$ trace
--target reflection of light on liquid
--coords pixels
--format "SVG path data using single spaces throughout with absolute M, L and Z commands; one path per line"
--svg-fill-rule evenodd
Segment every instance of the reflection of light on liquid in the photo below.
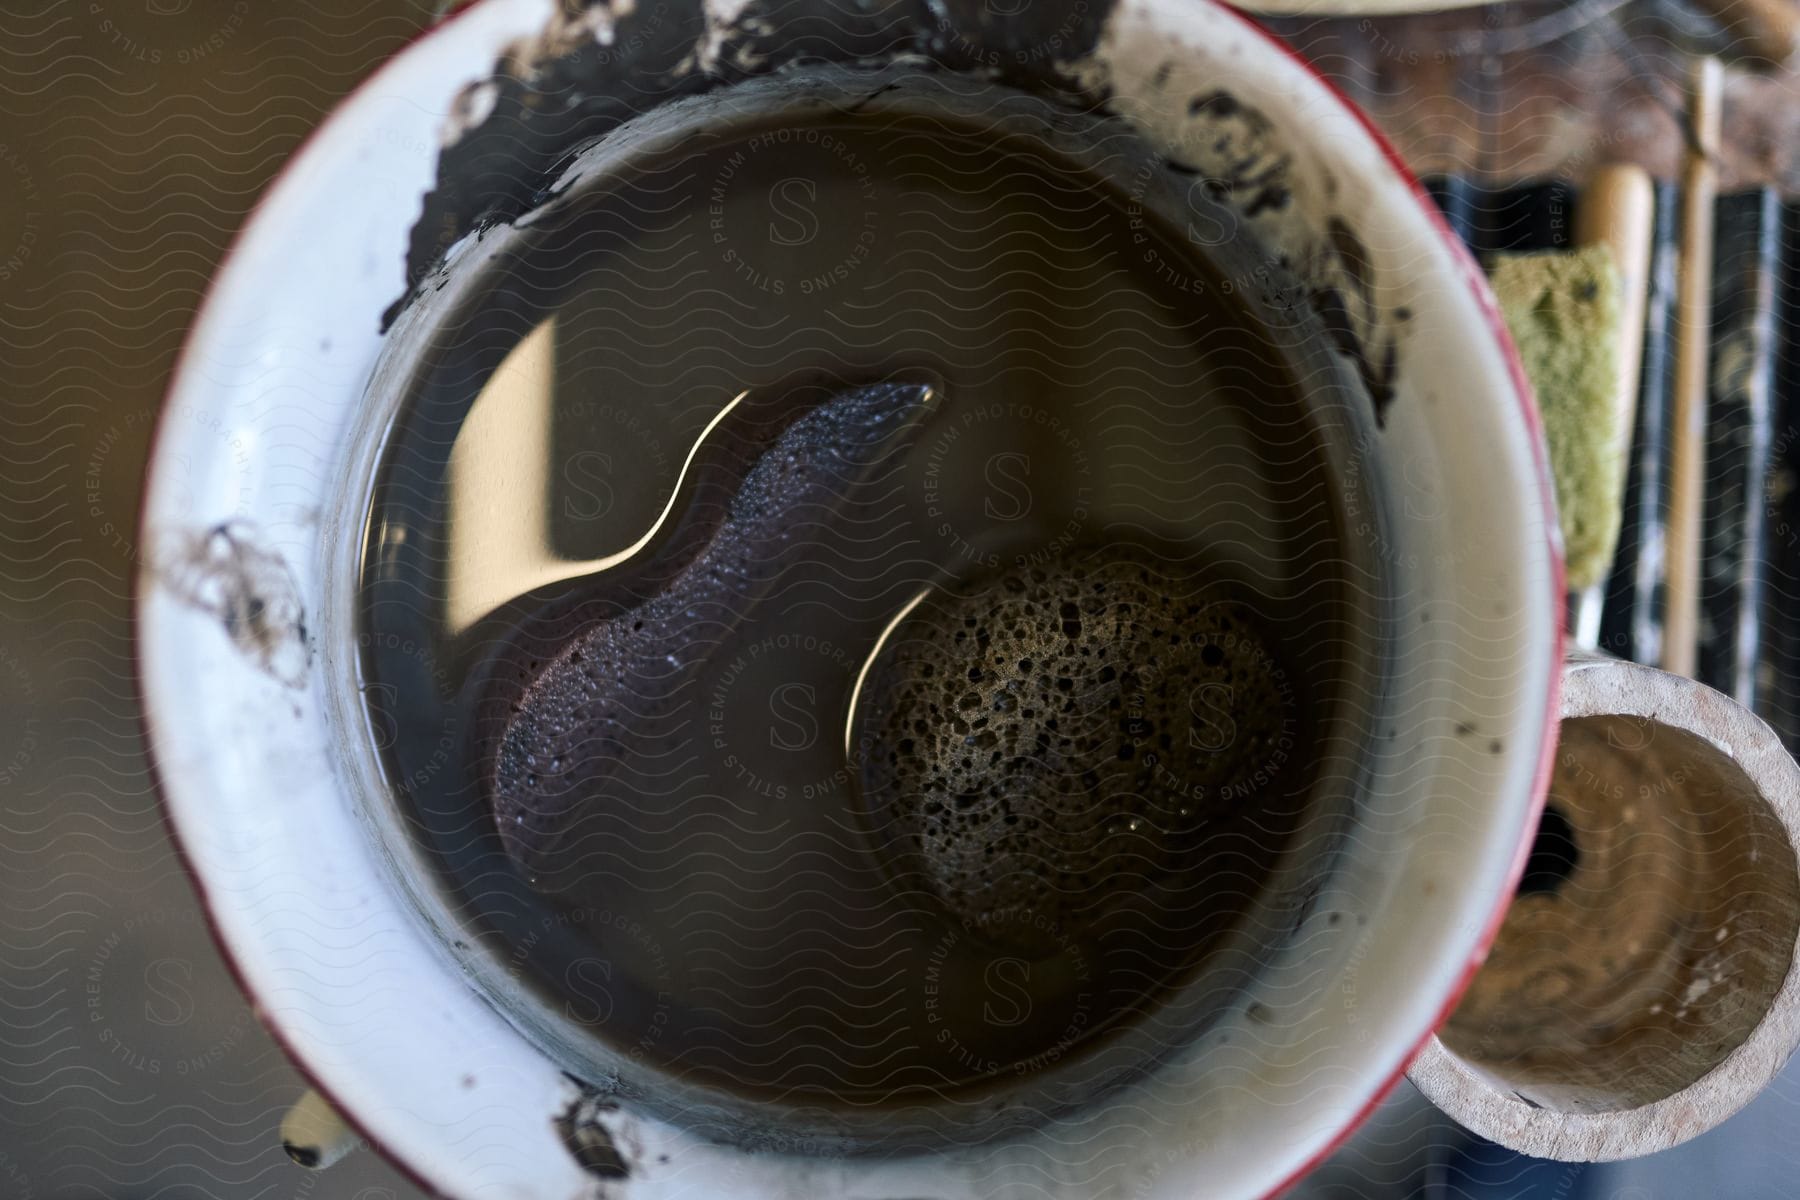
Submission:
M 447 624 L 458 633 L 525 588 L 559 578 L 547 527 L 544 471 L 549 458 L 554 387 L 555 318 L 544 320 L 510 352 L 479 394 L 457 436 L 449 461 Z
M 878 636 L 872 648 L 865 657 L 851 690 L 844 738 L 846 755 L 854 761 L 856 756 L 855 733 L 858 722 L 857 709 L 862 690 L 875 663 L 886 643 L 906 617 L 932 593 L 932 588 L 928 587 L 920 591 L 893 616 Z
M 509 353 L 474 401 L 451 450 L 448 475 L 446 623 L 452 635 L 464 631 L 499 606 L 534 589 L 609 569 L 631 558 L 649 544 L 674 510 L 698 447 L 745 397 L 739 394 L 711 420 L 690 451 L 663 511 L 639 539 L 616 553 L 591 561 L 560 558 L 553 549 L 548 495 L 555 393 L 555 317 L 544 320 Z

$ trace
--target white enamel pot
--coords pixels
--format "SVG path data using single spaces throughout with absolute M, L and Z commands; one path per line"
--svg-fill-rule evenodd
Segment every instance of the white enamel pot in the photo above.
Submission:
M 1554 513 L 1534 407 L 1481 275 L 1377 133 L 1317 75 L 1243 17 L 1209 0 L 1092 0 L 1024 5 L 616 0 L 583 8 L 536 0 L 481 0 L 400 52 L 332 114 L 264 198 L 213 284 L 181 359 L 150 466 L 138 597 L 141 679 L 158 777 L 176 833 L 221 944 L 261 1017 L 320 1091 L 375 1145 L 435 1192 L 462 1198 L 696 1200 L 1256 1197 L 1276 1192 L 1331 1150 L 1379 1101 L 1453 1007 L 1510 901 L 1542 802 L 1559 707 L 1563 584 Z M 843 1156 L 770 1137 L 753 1146 L 709 1143 L 648 1107 L 578 1091 L 568 1073 L 604 1087 L 503 1011 L 409 881 L 358 738 L 353 597 L 370 457 L 391 400 L 376 369 L 389 339 L 489 236 L 528 216 L 591 137 L 540 103 L 491 140 L 522 94 L 585 95 L 608 122 L 688 119 L 746 88 L 779 93 L 815 66 L 846 76 L 917 67 L 998 74 L 1010 86 L 1101 101 L 1186 173 L 1208 179 L 1294 285 L 1289 302 L 1335 310 L 1334 355 L 1374 409 L 1355 463 L 1381 512 L 1350 526 L 1381 543 L 1395 602 L 1384 645 L 1383 725 L 1362 766 L 1355 818 L 1238 1009 L 1183 1051 L 1057 1120 L 919 1154 Z

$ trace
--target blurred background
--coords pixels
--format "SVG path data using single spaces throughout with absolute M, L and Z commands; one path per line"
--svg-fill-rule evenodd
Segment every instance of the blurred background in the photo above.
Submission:
M 167 834 L 145 764 L 131 665 L 130 596 L 141 473 L 168 375 L 210 275 L 265 184 L 340 96 L 443 13 L 434 0 L 8 0 L 0 14 L 0 1200 L 320 1197 L 395 1200 L 420 1194 L 377 1155 L 364 1151 L 317 1175 L 291 1164 L 279 1145 L 277 1122 L 304 1087 L 240 998 L 214 947 Z M 1756 58 L 1729 8 L 1645 0 L 1491 6 L 1414 18 L 1281 16 L 1271 24 L 1376 114 L 1417 168 L 1480 195 L 1553 176 L 1578 181 L 1595 162 L 1626 156 L 1672 178 L 1684 145 L 1680 101 L 1685 56 L 1702 51 L 1729 55 L 1722 185 L 1792 192 L 1800 118 L 1792 72 Z M 1635 1163 L 1586 1168 L 1525 1160 L 1461 1133 L 1404 1085 L 1366 1129 L 1300 1188 L 1300 1196 L 1645 1200 L 1793 1196 L 1800 1173 L 1800 1072 L 1792 1071 L 1742 1115 L 1679 1150 Z

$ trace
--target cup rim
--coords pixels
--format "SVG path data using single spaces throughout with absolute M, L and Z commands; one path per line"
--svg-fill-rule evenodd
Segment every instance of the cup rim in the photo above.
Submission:
M 1221 7 L 1278 52 L 1305 70 L 1364 130 L 1386 162 L 1410 191 L 1430 226 L 1458 260 L 1493 335 L 1502 348 L 1523 419 L 1530 432 L 1539 500 L 1549 517 L 1545 525 L 1551 542 L 1554 631 L 1553 661 L 1560 664 L 1566 654 L 1566 570 L 1541 413 L 1518 351 L 1480 266 L 1387 134 L 1329 78 L 1247 12 L 1223 3 Z M 1412 1061 L 1434 1045 L 1438 1029 L 1449 1019 L 1486 958 L 1498 934 L 1529 859 L 1536 825 L 1541 817 L 1555 763 L 1556 732 L 1559 726 L 1563 677 L 1560 669 L 1552 671 L 1528 818 L 1514 851 L 1506 882 L 1469 957 L 1435 1017 L 1395 1069 L 1336 1136 L 1261 1198 L 1274 1200 L 1318 1167 L 1350 1139 L 1407 1076 Z
M 153 450 L 143 483 L 139 534 L 148 538 L 174 404 L 201 370 L 210 314 L 220 306 L 221 283 L 277 233 L 273 214 L 285 198 L 314 184 L 307 171 L 320 149 L 344 132 L 352 114 L 369 104 L 400 67 L 464 41 L 491 51 L 506 39 L 474 27 L 484 16 L 502 12 L 513 18 L 506 27 L 538 28 L 553 6 L 544 0 L 465 0 L 437 24 L 418 33 L 336 103 L 323 121 L 306 136 L 256 201 L 216 269 L 207 296 L 186 333 L 153 433 Z M 158 623 L 146 609 L 153 582 L 142 568 L 132 579 L 136 674 L 147 759 L 174 847 L 197 892 L 207 928 L 228 970 L 270 1034 L 299 1073 L 335 1107 L 366 1141 L 421 1189 L 445 1195 L 414 1156 L 390 1137 L 375 1134 L 359 1109 L 315 1069 L 299 1039 L 279 1020 L 280 1005 L 257 985 L 245 962 L 248 953 L 225 932 L 224 917 L 230 905 L 199 865 L 194 829 L 184 829 L 179 812 L 183 785 L 159 751 L 157 687 L 144 656 L 143 644 L 157 636 Z M 1290 61 L 1364 131 L 1458 265 L 1459 272 L 1504 359 L 1532 449 L 1533 484 L 1548 542 L 1553 639 L 1549 661 L 1560 664 L 1564 651 L 1564 567 L 1541 419 L 1521 362 L 1480 269 L 1388 139 L 1334 83 L 1250 16 L 1218 0 L 1199 0 L 1246 31 L 1254 41 Z M 1520 828 L 1503 889 L 1431 1025 L 1419 1033 L 1398 1064 L 1328 1141 L 1262 1194 L 1271 1197 L 1281 1194 L 1337 1150 L 1386 1098 L 1455 1007 L 1496 936 L 1529 853 L 1533 823 L 1541 811 L 1553 764 L 1562 672 L 1551 669 L 1527 820 Z

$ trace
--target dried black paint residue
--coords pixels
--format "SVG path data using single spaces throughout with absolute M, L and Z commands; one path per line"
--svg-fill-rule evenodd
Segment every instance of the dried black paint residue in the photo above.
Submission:
M 1366 332 L 1359 332 L 1350 304 L 1340 288 L 1327 285 L 1315 288 L 1311 294 L 1312 303 L 1336 349 L 1350 360 L 1370 398 L 1377 427 L 1384 428 L 1387 413 L 1396 395 L 1395 381 L 1398 375 L 1398 345 L 1396 336 L 1390 331 L 1384 338 L 1378 337 L 1379 328 L 1372 299 L 1366 292 L 1353 292 L 1356 311 L 1362 315 L 1361 325 Z M 1350 275 L 1353 287 L 1355 282 L 1354 268 L 1344 263 L 1344 273 Z
M 1164 163 L 1173 172 L 1200 180 L 1208 196 L 1250 219 L 1289 208 L 1293 200 L 1293 156 L 1271 119 L 1233 93 L 1217 89 L 1191 96 L 1186 107 L 1190 124 L 1182 157 L 1169 156 Z M 1393 331 L 1384 334 L 1375 295 L 1373 259 L 1360 237 L 1342 216 L 1330 217 L 1323 240 L 1311 257 L 1311 298 L 1335 347 L 1351 361 L 1370 397 L 1376 425 L 1382 428 L 1394 398 L 1399 349 Z
M 1354 304 L 1364 331 L 1359 335 L 1344 294 L 1336 289 L 1322 289 L 1316 300 L 1337 347 L 1352 359 L 1370 396 L 1377 427 L 1385 427 L 1386 413 L 1394 398 L 1398 351 L 1396 337 L 1390 332 L 1384 340 L 1377 336 L 1380 324 L 1375 293 L 1373 260 L 1362 240 L 1341 216 L 1332 216 L 1326 225 L 1330 257 Z
M 1286 207 L 1292 200 L 1291 177 L 1294 162 L 1267 116 L 1223 89 L 1193 96 L 1188 103 L 1188 116 L 1201 127 L 1198 162 L 1187 164 L 1171 161 L 1174 169 L 1204 175 L 1216 197 L 1231 204 L 1247 217 Z
M 258 545 L 255 530 L 245 521 L 231 521 L 198 531 L 177 531 L 163 536 L 150 558 L 156 582 L 183 603 L 216 616 L 233 643 L 260 668 L 289 687 L 303 688 L 310 659 L 310 644 L 303 607 L 294 577 L 281 556 Z
M 1396 395 L 1394 383 L 1398 373 L 1398 343 L 1390 334 L 1379 346 L 1379 350 L 1366 346 L 1356 360 L 1360 376 L 1370 396 L 1377 428 L 1385 428 L 1386 415 Z
M 384 333 L 453 243 L 476 229 L 512 221 L 535 206 L 576 149 L 612 131 L 635 113 L 670 99 L 702 90 L 703 79 L 676 70 L 705 32 L 700 0 L 653 0 L 616 20 L 610 46 L 573 34 L 574 15 L 560 16 L 544 34 L 546 44 L 567 35 L 574 46 L 558 56 L 540 47 L 525 47 L 495 66 L 494 74 L 482 84 L 496 92 L 489 114 L 440 154 L 434 189 L 424 197 L 422 214 L 411 232 L 406 268 L 406 291 L 382 316 Z M 577 14 L 598 5 L 572 6 Z
M 580 1093 L 554 1121 L 557 1132 L 581 1168 L 593 1177 L 609 1182 L 630 1178 L 631 1168 L 611 1135 L 601 1122 L 601 1115 L 619 1110 L 617 1103 L 582 1085 Z
M 1361 239 L 1340 216 L 1332 216 L 1327 223 L 1327 232 L 1333 250 L 1344 273 L 1365 304 L 1373 303 L 1373 269 L 1370 256 Z
M 1228 91 L 1220 89 L 1191 96 L 1186 110 L 1193 127 L 1188 140 L 1190 160 L 1174 157 L 1164 159 L 1168 170 L 1200 180 L 1207 194 L 1248 219 L 1286 209 L 1293 201 L 1293 158 L 1270 118 Z M 1335 348 L 1351 361 L 1368 393 L 1377 427 L 1383 427 L 1397 390 L 1398 344 L 1392 331 L 1383 338 L 1375 297 L 1373 260 L 1359 236 L 1342 217 L 1332 216 L 1308 278 L 1316 282 L 1309 295 Z M 1273 297 L 1277 310 L 1290 310 L 1293 300 L 1278 293 Z
M 1336 349 L 1351 361 L 1370 397 L 1377 426 L 1384 429 L 1386 414 L 1395 396 L 1394 380 L 1397 374 L 1397 343 L 1390 337 L 1380 349 L 1367 344 L 1358 334 L 1342 294 L 1337 288 L 1324 287 L 1313 290 L 1312 301 Z
M 440 154 L 436 182 L 411 233 L 403 293 L 382 315 L 383 332 L 421 289 L 450 247 L 470 232 L 516 220 L 549 197 L 552 186 L 577 153 L 660 104 L 796 66 L 831 63 L 873 66 L 904 56 L 921 69 L 969 72 L 1082 107 L 1102 104 L 1108 99 L 1057 68 L 1091 55 L 1118 0 L 1067 0 L 1001 13 L 987 0 L 872 0 L 854 5 L 823 0 L 749 0 L 728 29 L 710 29 L 701 0 L 641 0 L 613 16 L 619 0 L 564 0 L 561 13 L 537 40 L 514 48 L 479 87 L 493 90 L 492 108 Z M 1195 162 L 1166 158 L 1169 170 L 1205 179 L 1209 194 L 1251 219 L 1293 204 L 1293 156 L 1269 117 L 1221 88 L 1190 97 L 1188 115 L 1201 129 Z M 1391 335 L 1378 345 L 1369 292 L 1369 259 L 1345 222 L 1336 221 L 1327 247 L 1357 299 L 1354 321 L 1345 298 L 1326 282 L 1313 291 L 1329 331 L 1369 391 L 1379 426 L 1393 400 L 1398 351 Z M 600 17 L 606 40 L 591 32 Z
M 1063 4 L 1031 4 L 1015 14 L 998 14 L 986 0 L 877 0 L 855 5 L 824 0 L 750 0 L 727 30 L 710 29 L 700 0 L 638 0 L 630 11 L 617 13 L 606 0 L 564 0 L 560 13 L 539 38 L 513 49 L 477 87 L 494 92 L 487 115 L 440 154 L 436 182 L 410 235 L 404 293 L 382 315 L 384 333 L 456 241 L 478 229 L 514 221 L 548 197 L 550 187 L 578 151 L 662 103 L 801 64 L 876 64 L 904 54 L 923 70 L 975 71 L 1029 91 L 1079 95 L 1081 86 L 1054 66 L 1091 53 L 1116 0 L 1070 0 Z M 604 42 L 592 32 L 596 22 L 608 32 Z

